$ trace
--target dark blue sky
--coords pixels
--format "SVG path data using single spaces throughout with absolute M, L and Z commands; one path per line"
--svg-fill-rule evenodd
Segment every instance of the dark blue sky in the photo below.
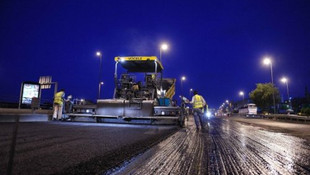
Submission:
M 255 88 L 256 83 L 270 82 L 270 70 L 261 64 L 263 56 L 270 56 L 273 60 L 275 82 L 282 94 L 286 93 L 284 85 L 280 84 L 279 80 L 282 75 L 286 75 L 290 80 L 291 97 L 303 96 L 305 86 L 310 84 L 310 1 L 306 0 L 240 1 L 235 0 L 227 1 L 159 1 L 120 1 L 116 0 L 68 1 L 46 0 L 30 1 L 2 0 L 0 4 L 0 82 L 0 99 L 18 99 L 20 88 L 20 83 L 24 81 L 38 81 L 39 76 L 50 75 L 59 83 L 60 88 L 65 88 L 68 94 L 82 98 L 95 99 L 97 95 L 99 61 L 95 54 L 97 50 L 103 51 L 103 80 L 105 84 L 103 89 L 104 97 L 108 98 L 112 97 L 114 64 L 114 56 L 137 55 L 154 55 L 159 56 L 159 46 L 161 42 L 168 42 L 171 48 L 163 55 L 163 63 L 165 67 L 165 76 L 179 78 L 183 75 L 187 76 L 187 80 L 184 84 L 184 91 L 188 92 L 190 88 L 196 89 L 204 95 L 210 106 L 217 107 L 226 99 L 240 99 L 238 93 L 241 89 L 248 93 Z M 180 86 L 178 82 L 177 95 L 180 90 Z

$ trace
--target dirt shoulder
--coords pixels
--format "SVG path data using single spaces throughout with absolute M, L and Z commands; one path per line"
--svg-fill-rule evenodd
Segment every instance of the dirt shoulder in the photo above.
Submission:
M 310 124 L 296 123 L 292 123 L 280 121 L 271 120 L 265 119 L 245 118 L 245 117 L 234 116 L 232 117 L 225 117 L 225 119 L 227 119 L 243 123 L 252 125 L 257 126 L 278 132 L 281 132 L 290 134 L 304 139 L 307 140 L 308 143 L 310 143 Z

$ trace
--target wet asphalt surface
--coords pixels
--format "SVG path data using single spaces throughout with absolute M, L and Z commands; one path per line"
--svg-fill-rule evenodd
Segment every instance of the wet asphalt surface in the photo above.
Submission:
M 103 173 L 127 159 L 143 152 L 175 132 L 179 128 L 175 126 L 158 126 L 136 125 L 124 125 L 89 123 L 67 122 L 38 122 L 34 123 L 20 123 L 19 125 L 15 155 L 14 159 L 13 174 L 98 174 Z M 0 174 L 6 174 L 9 157 L 9 153 L 14 123 L 0 123 Z
M 196 131 L 192 117 L 188 123 L 186 127 L 181 129 L 174 126 L 121 125 L 89 123 L 54 122 L 36 123 L 21 123 L 19 128 L 13 174 L 142 174 L 210 174 L 214 175 L 231 174 L 310 174 L 310 145 L 308 141 L 291 135 L 225 119 L 214 118 L 205 121 L 206 130 Z M 5 174 L 13 123 L 0 123 L 0 174 Z
M 188 126 L 146 152 L 142 155 L 137 157 L 130 163 L 116 169 L 113 174 L 212 174 L 216 175 L 229 174 L 300 174 L 310 174 L 310 145 L 306 140 L 285 134 L 268 130 L 262 128 L 236 122 L 231 120 L 214 118 L 205 122 L 206 130 L 197 132 L 192 121 L 188 122 Z

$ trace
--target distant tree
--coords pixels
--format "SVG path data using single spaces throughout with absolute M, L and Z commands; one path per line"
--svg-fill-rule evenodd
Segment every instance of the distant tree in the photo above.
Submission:
M 262 84 L 263 83 L 258 83 L 256 89 L 251 92 L 250 95 L 251 100 L 260 108 L 264 111 L 269 111 L 273 105 L 273 91 L 275 95 L 275 102 L 276 104 L 280 102 L 280 98 L 279 91 L 277 88 L 272 85 L 272 83 L 268 83 Z

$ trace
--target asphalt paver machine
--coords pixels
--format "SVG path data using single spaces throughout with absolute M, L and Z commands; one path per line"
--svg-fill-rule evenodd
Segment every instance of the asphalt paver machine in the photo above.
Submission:
M 113 97 L 113 99 L 98 99 L 95 112 L 92 116 L 95 117 L 97 122 L 132 123 L 157 124 L 178 124 L 182 127 L 184 124 L 184 113 L 181 107 L 177 105 L 173 98 L 175 91 L 176 78 L 162 78 L 163 66 L 156 56 L 137 56 L 119 57 L 115 57 L 115 58 L 115 71 L 114 75 L 115 87 Z M 122 68 L 124 73 L 118 75 L 118 69 L 120 65 Z

